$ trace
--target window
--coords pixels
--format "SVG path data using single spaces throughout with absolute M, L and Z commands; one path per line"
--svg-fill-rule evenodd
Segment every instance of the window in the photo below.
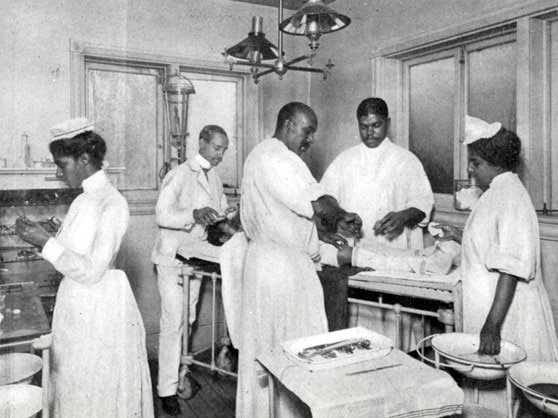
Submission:
M 230 139 L 229 148 L 223 161 L 217 168 L 227 190 L 234 191 L 240 186 L 243 160 L 252 143 L 246 138 L 258 138 L 258 122 L 259 106 L 257 88 L 246 82 L 251 76 L 249 72 L 233 72 L 222 68 L 222 63 L 203 63 L 130 51 L 121 51 L 85 45 L 78 42 L 72 42 L 72 111 L 75 116 L 86 115 L 93 121 L 97 129 L 108 143 L 107 161 L 110 167 L 119 168 L 117 188 L 127 192 L 127 196 L 136 195 L 140 199 L 156 199 L 159 186 L 169 164 L 175 165 L 176 150 L 171 146 L 165 124 L 163 87 L 162 82 L 169 71 L 179 68 L 181 73 L 192 81 L 196 92 L 189 96 L 188 119 L 188 132 L 186 156 L 191 158 L 198 151 L 199 133 L 206 124 L 217 124 L 224 128 Z
M 464 129 L 463 124 L 466 113 L 490 122 L 500 121 L 506 128 L 516 131 L 522 140 L 524 166 L 520 174 L 537 210 L 541 213 L 544 205 L 549 215 L 552 209 L 558 214 L 558 149 L 551 139 L 558 138 L 558 41 L 558 7 L 552 6 L 539 11 L 534 4 L 529 10 L 516 9 L 503 11 L 500 17 L 496 15 L 433 35 L 424 35 L 424 42 L 418 39 L 384 48 L 373 61 L 376 78 L 376 93 L 387 100 L 393 118 L 391 137 L 402 146 L 407 146 L 422 161 L 436 196 L 436 210 L 441 211 L 453 211 L 452 193 L 454 180 L 467 177 L 467 160 L 466 149 L 460 142 Z M 394 80 L 401 81 L 394 86 Z
M 453 179 L 467 178 L 466 165 L 466 150 L 460 144 L 460 121 L 464 118 L 461 114 L 466 109 L 467 114 L 492 122 L 499 121 L 509 128 L 515 131 L 515 92 L 516 76 L 515 39 L 513 35 L 501 35 L 490 39 L 472 42 L 442 51 L 431 52 L 420 57 L 403 60 L 404 76 L 406 86 L 404 94 L 408 96 L 409 149 L 422 161 L 434 192 L 441 194 L 451 194 L 453 190 Z M 439 158 L 442 156 L 450 156 L 453 158 Z

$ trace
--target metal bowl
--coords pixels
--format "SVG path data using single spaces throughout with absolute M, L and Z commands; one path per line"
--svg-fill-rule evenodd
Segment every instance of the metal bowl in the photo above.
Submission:
M 17 384 L 19 385 L 12 385 L 0 386 L 0 416 L 4 417 L 19 418 L 24 418 L 33 417 L 41 411 L 42 407 L 42 390 L 40 387 L 29 385 Z
M 480 337 L 478 334 L 456 333 L 447 333 L 434 336 L 431 341 L 432 348 L 443 358 L 446 363 L 457 371 L 466 376 L 473 379 L 486 380 L 493 380 L 505 377 L 508 368 L 526 359 L 526 354 L 524 350 L 515 344 L 508 341 L 502 340 L 500 354 L 495 356 L 481 355 L 477 353 L 479 346 Z
M 6 354 L 0 355 L 0 385 L 21 384 L 30 384 L 34 375 L 42 369 L 42 358 L 36 355 L 28 353 L 10 353 Z
M 547 384 L 554 384 L 558 385 L 558 363 L 552 362 L 525 362 L 513 366 L 509 369 L 508 380 L 523 392 L 526 398 L 539 409 L 549 416 L 558 417 L 558 399 L 530 388 L 531 385 L 544 383 Z

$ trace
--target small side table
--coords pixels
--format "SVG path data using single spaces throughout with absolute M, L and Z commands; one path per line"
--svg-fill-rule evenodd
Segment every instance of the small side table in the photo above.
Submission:
M 269 376 L 270 416 L 274 415 L 274 379 L 280 382 L 309 406 L 314 418 L 327 417 L 372 417 L 411 416 L 433 417 L 461 413 L 464 399 L 463 391 L 446 372 L 432 368 L 396 349 L 386 356 L 336 368 L 313 371 L 306 370 L 286 357 L 282 349 L 278 347 L 257 358 Z

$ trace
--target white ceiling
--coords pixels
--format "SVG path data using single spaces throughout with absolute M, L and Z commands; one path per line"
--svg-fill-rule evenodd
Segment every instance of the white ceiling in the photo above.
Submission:
M 279 3 L 279 0 L 230 0 L 233 1 L 242 2 L 251 4 L 269 6 L 274 7 L 278 7 Z M 283 0 L 283 9 L 298 10 L 302 6 L 305 0 Z M 331 3 L 336 0 L 323 0 L 325 4 Z

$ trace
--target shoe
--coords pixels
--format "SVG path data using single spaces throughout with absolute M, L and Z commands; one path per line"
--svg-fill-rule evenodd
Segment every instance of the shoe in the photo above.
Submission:
M 160 397 L 163 412 L 170 416 L 178 416 L 182 413 L 180 405 L 178 399 L 177 395 L 171 395 L 173 396 Z

